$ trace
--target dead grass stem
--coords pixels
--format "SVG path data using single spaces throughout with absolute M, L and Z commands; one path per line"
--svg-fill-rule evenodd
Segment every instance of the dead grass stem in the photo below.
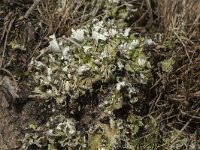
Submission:
M 200 20 L 200 1 L 198 0 L 173 0 L 158 0 L 158 14 L 161 19 L 163 23 L 163 26 L 166 32 L 169 31 L 177 31 L 175 32 L 179 34 L 178 35 L 183 34 L 189 39 L 195 38 L 197 34 L 198 32 L 199 34 Z

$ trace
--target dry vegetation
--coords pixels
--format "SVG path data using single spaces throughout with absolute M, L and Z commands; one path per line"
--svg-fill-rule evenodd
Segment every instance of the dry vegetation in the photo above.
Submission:
M 157 43 L 156 45 L 146 46 L 143 51 L 147 55 L 152 66 L 151 72 L 154 80 L 144 86 L 139 87 L 141 91 L 146 91 L 146 95 L 142 94 L 143 100 L 134 105 L 134 109 L 139 109 L 139 111 L 133 111 L 129 108 L 123 107 L 120 111 L 116 111 L 119 116 L 127 113 L 127 109 L 137 117 L 141 117 L 144 125 L 137 133 L 135 143 L 137 149 L 184 149 L 193 150 L 200 148 L 200 132 L 199 128 L 200 120 L 200 40 L 200 0 L 125 0 L 115 6 L 111 13 L 119 13 L 118 9 L 124 8 L 126 6 L 133 10 L 138 9 L 132 17 L 124 16 L 127 26 L 140 35 L 150 38 Z M 65 0 L 61 1 L 53 0 L 38 0 L 25 2 L 20 0 L 0 0 L 0 56 L 0 95 L 4 95 L 0 99 L 0 122 L 5 122 L 0 124 L 0 149 L 20 149 L 25 133 L 31 130 L 27 128 L 31 124 L 37 124 L 43 126 L 48 120 L 48 118 L 60 114 L 67 115 L 70 111 L 58 106 L 53 102 L 44 102 L 39 99 L 29 98 L 36 85 L 34 77 L 30 75 L 29 64 L 33 58 L 41 59 L 39 58 L 44 55 L 45 49 L 50 41 L 49 36 L 55 33 L 57 37 L 68 36 L 71 34 L 71 28 L 76 29 L 86 24 L 95 18 L 101 19 L 107 17 L 104 10 L 109 10 L 113 7 L 104 7 L 104 0 Z M 72 116 L 83 124 L 84 128 L 91 125 L 91 115 L 77 117 Z M 51 107 L 57 109 L 54 114 L 50 111 Z M 91 107 L 89 102 L 83 106 Z M 164 65 L 167 65 L 167 70 L 163 69 Z M 8 130 L 5 130 L 6 126 L 11 126 Z M 89 119 L 90 123 L 85 123 L 85 117 L 87 122 Z M 79 101 L 83 103 L 84 97 Z M 92 112 L 85 108 L 85 111 Z M 10 120 L 6 124 L 5 120 Z M 12 137 L 8 137 L 9 132 Z

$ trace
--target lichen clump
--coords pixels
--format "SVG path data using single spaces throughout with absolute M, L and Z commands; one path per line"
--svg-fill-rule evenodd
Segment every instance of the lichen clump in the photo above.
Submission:
M 80 147 L 84 147 L 84 141 L 80 141 L 82 140 L 82 138 L 79 131 L 76 130 L 75 125 L 75 120 L 71 118 L 66 118 L 63 116 L 58 116 L 54 117 L 51 117 L 49 121 L 46 125 L 45 128 L 49 129 L 45 132 L 45 136 L 43 135 L 41 135 L 41 131 L 45 129 L 44 128 L 36 127 L 33 125 L 30 127 L 35 129 L 35 133 L 28 134 L 26 135 L 24 140 L 24 144 L 22 147 L 23 149 L 27 149 L 30 145 L 35 145 L 40 148 L 44 148 L 46 149 L 53 150 L 59 147 L 62 148 L 66 147 L 75 148 L 78 146 Z M 82 145 L 79 144 L 81 143 Z
M 30 64 L 34 66 L 35 78 L 39 85 L 35 90 L 35 96 L 48 100 L 55 99 L 58 103 L 62 103 L 68 99 L 73 100 L 73 101 L 86 93 L 86 91 L 93 91 L 92 85 L 97 82 L 107 83 L 111 82 L 116 82 L 116 91 L 119 91 L 121 87 L 132 87 L 132 91 L 134 91 L 133 81 L 127 81 L 127 78 L 122 78 L 124 77 L 116 74 L 121 73 L 129 74 L 131 78 L 137 80 L 137 82 L 144 84 L 148 81 L 151 66 L 142 50 L 145 43 L 144 38 L 136 38 L 129 28 L 123 29 L 119 29 L 113 20 L 104 21 L 95 20 L 90 24 L 78 29 L 72 29 L 72 35 L 68 38 L 62 37 L 55 40 L 59 46 L 60 51 L 58 53 L 55 49 L 51 49 L 51 52 L 47 54 L 39 61 L 34 61 Z
M 39 85 L 35 88 L 33 96 L 48 101 L 56 101 L 57 105 L 68 105 L 71 114 L 80 109 L 79 98 L 85 96 L 85 98 L 95 91 L 98 102 L 97 107 L 99 114 L 88 126 L 90 128 L 86 131 L 79 131 L 76 127 L 77 121 L 73 119 L 71 128 L 66 131 L 71 132 L 66 134 L 64 130 L 60 131 L 61 126 L 66 130 L 69 124 L 70 119 L 65 118 L 63 123 L 54 120 L 50 121 L 58 124 L 54 129 L 47 124 L 45 128 L 49 128 L 48 133 L 53 130 L 54 134 L 60 133 L 60 138 L 54 139 L 54 144 L 50 144 L 66 148 L 75 148 L 72 146 L 76 141 L 77 148 L 84 149 L 111 149 L 122 148 L 133 149 L 135 144 L 134 139 L 134 134 L 135 136 L 143 124 L 141 118 L 135 115 L 127 113 L 126 120 L 118 118 L 114 112 L 126 105 L 132 108 L 142 97 L 141 90 L 137 87 L 147 84 L 151 79 L 151 65 L 147 57 L 143 51 L 143 47 L 147 44 L 149 44 L 149 40 L 145 40 L 143 37 L 138 37 L 132 32 L 131 28 L 123 28 L 119 27 L 115 20 L 98 20 L 96 19 L 78 29 L 72 29 L 72 33 L 70 37 L 53 38 L 50 42 L 49 53 L 47 53 L 39 60 L 33 60 L 30 65 L 36 81 Z M 37 135 L 32 137 L 28 136 L 29 142 L 32 138 L 32 144 L 41 137 Z M 42 137 L 46 140 L 52 141 L 52 136 L 47 135 Z M 104 118 L 107 118 L 107 123 L 100 121 Z

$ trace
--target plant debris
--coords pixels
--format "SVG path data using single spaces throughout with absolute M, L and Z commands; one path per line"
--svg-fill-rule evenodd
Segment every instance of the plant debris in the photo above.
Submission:
M 94 150 L 127 149 L 200 149 L 199 126 L 200 121 L 199 110 L 200 105 L 199 100 L 200 95 L 199 74 L 200 67 L 199 38 L 199 9 L 200 5 L 199 1 L 179 0 L 175 1 L 171 0 L 166 1 L 142 0 L 55 0 L 37 1 L 29 0 L 25 2 L 20 0 L 2 0 L 0 7 L 0 97 L 0 149 L 6 150 L 15 149 L 26 150 L 37 149 L 89 149 Z

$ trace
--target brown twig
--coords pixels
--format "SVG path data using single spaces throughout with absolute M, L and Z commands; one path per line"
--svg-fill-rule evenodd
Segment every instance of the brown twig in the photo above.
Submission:
M 187 127 L 191 121 L 193 119 L 190 118 L 187 122 L 179 132 L 173 139 L 171 142 L 173 144 L 175 141 Z
M 191 59 L 187 50 L 187 48 L 183 41 L 182 40 L 174 30 L 173 31 L 174 35 L 176 36 L 183 46 L 186 54 L 190 62 L 191 63 L 192 63 Z
M 10 76 L 11 76 L 12 80 L 13 80 L 16 87 L 18 88 L 18 85 L 16 80 L 15 79 L 15 78 L 12 73 L 8 70 L 4 68 L 0 68 L 0 71 L 2 71 L 6 73 Z
M 3 49 L 2 58 L 0 64 L 0 68 L 2 68 L 3 62 L 5 55 L 7 44 L 8 37 L 12 26 L 15 20 L 16 16 L 10 21 L 10 22 L 8 26 L 5 38 Z
M 32 12 L 36 7 L 41 0 L 34 0 L 34 2 L 30 8 L 29 8 L 24 16 L 25 19 L 27 19 Z

